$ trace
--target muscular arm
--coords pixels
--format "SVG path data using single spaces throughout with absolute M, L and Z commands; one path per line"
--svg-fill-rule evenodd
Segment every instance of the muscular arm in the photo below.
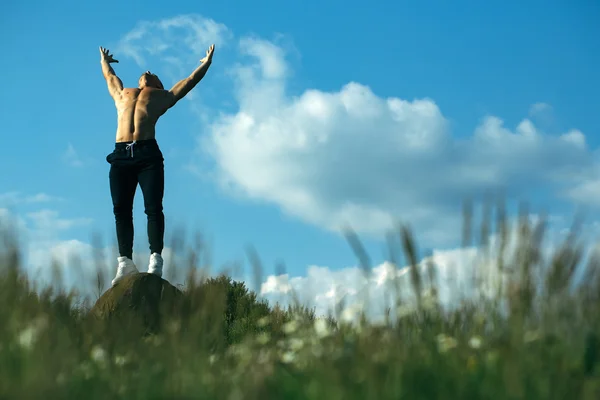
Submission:
M 123 85 L 121 80 L 120 80 L 111 66 L 105 59 L 101 59 L 101 64 L 103 75 L 107 82 L 109 92 L 111 96 L 115 99 L 119 97 L 123 89 Z
M 169 91 L 171 95 L 172 99 L 172 105 L 173 105 L 182 98 L 194 88 L 202 79 L 204 77 L 212 62 L 212 60 L 208 60 L 200 65 L 190 76 L 176 83 Z

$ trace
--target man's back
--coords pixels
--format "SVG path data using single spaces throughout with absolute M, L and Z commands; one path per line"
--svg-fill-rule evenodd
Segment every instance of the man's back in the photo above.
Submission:
M 116 135 L 116 142 L 130 142 L 134 140 L 146 140 L 155 138 L 155 125 L 158 120 L 174 103 L 170 92 L 168 91 L 151 87 L 145 87 L 141 89 L 137 88 L 124 88 L 114 100 L 117 109 L 118 119 L 118 123 Z

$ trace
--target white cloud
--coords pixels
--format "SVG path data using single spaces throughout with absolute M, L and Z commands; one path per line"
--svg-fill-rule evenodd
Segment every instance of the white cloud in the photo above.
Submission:
M 249 38 L 247 37 L 240 40 L 239 46 L 241 54 L 250 56 L 257 60 L 261 71 L 265 79 L 281 79 L 285 77 L 288 70 L 286 63 L 284 61 L 284 57 L 283 49 L 268 41 L 257 38 Z M 250 70 L 243 69 L 240 71 L 251 72 Z
M 55 201 L 59 201 L 62 199 L 61 198 L 53 196 L 43 193 L 38 193 L 38 194 L 30 196 L 25 197 L 25 202 L 32 203 L 48 202 Z
M 544 113 L 548 113 L 552 111 L 552 106 L 546 103 L 542 102 L 539 102 L 532 105 L 531 106 L 529 111 L 529 115 L 533 117 L 534 116 L 539 115 Z
M 557 124 L 556 124 L 554 108 L 550 104 L 542 102 L 539 102 L 532 105 L 529 110 L 529 117 L 535 122 L 537 126 L 546 131 L 553 132 L 557 130 Z
M 498 116 L 486 116 L 470 136 L 454 137 L 442 112 L 432 99 L 408 100 L 396 97 L 381 98 L 363 84 L 352 81 L 333 93 L 309 88 L 296 97 L 286 94 L 287 67 L 282 49 L 262 40 L 244 38 L 240 40 L 240 50 L 254 57 L 255 63 L 235 66 L 234 71 L 239 109 L 236 113 L 219 115 L 210 127 L 210 138 L 202 143 L 215 159 L 221 184 L 232 193 L 275 204 L 288 214 L 334 231 L 348 224 L 360 232 L 380 235 L 391 226 L 395 218 L 410 221 L 424 240 L 433 245 L 448 245 L 448 234 L 458 227 L 460 202 L 468 196 L 489 191 L 503 192 L 525 199 L 539 190 L 548 190 L 557 195 L 574 184 L 573 173 L 592 168 L 594 160 L 581 132 L 573 130 L 561 136 L 544 135 L 529 119 L 524 119 L 511 131 Z
M 582 180 L 579 184 L 571 189 L 567 192 L 567 196 L 572 199 L 582 204 L 589 206 L 600 207 L 600 175 L 596 175 L 595 177 L 591 177 L 587 179 Z
M 67 148 L 62 156 L 62 160 L 68 165 L 74 167 L 80 167 L 84 166 L 85 162 L 76 150 L 74 146 L 69 142 Z
M 411 284 L 409 268 L 398 268 L 388 261 L 374 267 L 368 275 L 358 266 L 333 270 L 327 267 L 313 265 L 308 268 L 306 276 L 301 276 L 290 278 L 289 275 L 268 276 L 261 289 L 261 295 L 272 303 L 291 304 L 294 300 L 292 294 L 296 296 L 300 303 L 315 309 L 316 315 L 326 315 L 334 312 L 340 304 L 345 308 L 356 311 L 364 310 L 369 318 L 376 319 L 382 318 L 386 308 L 395 309 L 396 299 L 400 298 L 403 304 L 415 305 L 415 293 Z M 423 280 L 423 293 L 429 288 L 425 261 L 433 260 L 436 277 L 436 283 L 442 303 L 447 306 L 455 305 L 460 299 L 471 297 L 473 293 L 473 269 L 476 253 L 474 249 L 456 249 L 456 250 L 437 252 L 430 258 L 426 259 L 418 268 Z M 490 272 L 495 273 L 490 267 Z
M 107 290 L 116 271 L 117 263 L 117 249 L 115 245 L 105 245 L 101 243 L 91 243 L 77 239 L 70 233 L 72 228 L 90 226 L 94 219 L 84 217 L 76 218 L 64 218 L 55 210 L 43 209 L 26 213 L 15 212 L 0 206 L 0 234 L 6 234 L 17 241 L 21 257 L 23 271 L 28 274 L 30 279 L 40 285 L 56 284 L 53 265 L 57 266 L 62 282 L 62 287 L 69 289 L 75 288 L 82 296 L 94 298 L 97 294 L 96 278 L 99 271 L 105 281 L 102 289 Z M 174 285 L 183 283 L 188 263 L 182 251 L 177 254 L 168 246 L 163 249 L 162 255 L 165 261 L 164 277 Z M 149 252 L 138 253 L 134 250 L 134 260 L 140 271 L 145 272 L 149 261 Z M 6 197 L 41 199 L 45 197 L 52 198 L 52 196 L 15 196 L 11 195 Z M 6 249 L 0 246 L 0 253 Z
M 414 308 L 416 303 L 416 294 L 411 279 L 411 267 L 401 265 L 397 267 L 388 260 L 374 267 L 367 275 L 359 265 L 335 270 L 328 267 L 314 265 L 309 267 L 306 276 L 291 277 L 287 274 L 267 276 L 259 293 L 271 302 L 278 302 L 284 305 L 291 304 L 295 301 L 294 296 L 303 304 L 315 309 L 317 315 L 326 315 L 332 313 L 341 305 L 349 310 L 343 315 L 343 319 L 355 320 L 358 311 L 365 311 L 367 318 L 374 320 L 382 320 L 388 307 L 393 315 L 400 310 L 396 308 L 396 300 L 400 298 L 402 308 Z M 479 294 L 489 299 L 496 297 L 501 287 L 501 293 L 506 294 L 510 275 L 501 273 L 498 262 L 500 253 L 502 249 L 504 267 L 508 269 L 518 268 L 520 246 L 527 242 L 518 239 L 521 237 L 517 224 L 513 223 L 508 228 L 508 234 L 502 248 L 499 235 L 490 235 L 488 247 L 478 249 L 474 247 L 448 250 L 434 251 L 432 255 L 421 260 L 417 267 L 421 278 L 422 296 L 426 298 L 431 286 L 431 278 L 436 289 L 441 306 L 447 309 L 457 306 L 464 300 L 475 300 Z M 546 266 L 559 245 L 564 242 L 565 236 L 552 229 L 548 229 L 544 240 L 539 243 L 540 266 Z M 586 246 L 584 250 L 583 265 L 594 247 Z M 533 228 L 540 220 L 532 216 L 530 223 Z M 534 279 L 542 283 L 542 275 L 534 275 Z M 520 274 L 513 274 L 513 279 L 518 279 Z
M 15 240 L 21 254 L 24 270 L 34 280 L 39 283 L 50 283 L 54 274 L 51 268 L 53 262 L 57 262 L 61 267 L 65 279 L 64 283 L 71 287 L 81 287 L 81 280 L 73 263 L 73 256 L 79 256 L 90 265 L 92 245 L 73 239 L 60 238 L 73 227 L 88 226 L 94 221 L 90 218 L 62 218 L 56 210 L 44 209 L 28 212 L 20 212 L 6 208 L 0 208 L 0 225 L 2 229 L 2 234 L 7 234 Z M 22 194 L 18 192 L 11 192 L 0 195 L 1 202 L 10 205 L 37 204 L 64 200 L 61 198 L 44 193 L 29 195 Z M 87 264 L 82 262 L 81 267 Z
M 226 26 L 211 19 L 194 14 L 177 16 L 156 21 L 144 21 L 140 22 L 120 39 L 114 49 L 115 58 L 124 57 L 131 57 L 142 70 L 149 70 L 160 76 L 166 74 L 169 79 L 179 80 L 190 74 L 193 70 L 188 70 L 187 65 L 197 65 L 210 45 L 214 44 L 219 48 L 225 44 L 232 34 Z M 149 59 L 155 60 L 158 56 L 162 62 L 158 66 L 155 62 L 149 63 Z
M 23 195 L 17 191 L 13 191 L 0 194 L 0 206 L 2 207 L 7 206 L 12 207 L 21 204 L 32 204 L 53 202 L 62 201 L 61 197 L 51 196 L 45 193 L 39 193 L 32 195 Z
M 89 225 L 94 221 L 90 218 L 80 218 L 68 219 L 60 218 L 58 212 L 54 210 L 43 209 L 33 212 L 27 213 L 26 215 L 28 219 L 32 221 L 33 229 L 40 232 L 44 232 L 44 234 L 56 234 L 58 231 L 67 230 L 74 227 Z
M 272 275 L 267 277 L 266 281 L 262 284 L 260 289 L 262 294 L 277 293 L 288 293 L 292 288 L 289 282 L 289 274 L 283 274 L 278 276 Z
M 3 233 L 15 238 L 21 253 L 23 270 L 36 282 L 46 284 L 51 282 L 53 277 L 52 264 L 56 262 L 63 276 L 65 286 L 81 288 L 85 291 L 81 279 L 89 277 L 79 274 L 88 271 L 93 259 L 92 248 L 90 244 L 74 239 L 60 238 L 73 227 L 89 225 L 93 220 L 89 218 L 61 218 L 57 211 L 45 209 L 27 213 L 16 213 L 5 208 L 0 208 L 0 222 L 5 230 Z M 27 196 L 26 198 L 39 199 L 47 196 Z M 81 258 L 82 262 L 75 265 L 75 257 Z

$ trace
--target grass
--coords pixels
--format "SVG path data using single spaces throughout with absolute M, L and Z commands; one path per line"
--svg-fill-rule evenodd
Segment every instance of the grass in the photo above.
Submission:
M 507 223 L 502 219 L 496 226 L 498 237 L 495 267 L 502 278 L 495 281 L 494 289 L 462 302 L 457 308 L 442 307 L 436 296 L 438 287 L 427 266 L 411 267 L 410 278 L 414 303 L 397 303 L 384 322 L 370 322 L 363 316 L 354 324 L 341 322 L 338 317 L 321 318 L 300 305 L 286 309 L 268 306 L 240 283 L 224 278 L 202 281 L 190 276 L 183 291 L 189 308 L 172 314 L 158 334 L 140 336 L 126 326 L 109 331 L 101 322 L 88 318 L 87 307 L 76 295 L 50 289 L 34 289 L 23 272 L 17 248 L 6 235 L 0 262 L 0 399 L 66 398 L 105 399 L 432 399 L 600 399 L 600 373 L 597 365 L 600 354 L 600 287 L 599 258 L 591 257 L 583 263 L 583 249 L 573 234 L 545 261 L 541 254 L 544 225 L 521 222 L 515 255 L 507 257 Z M 391 260 L 399 257 L 396 247 L 401 248 L 410 265 L 417 266 L 416 245 L 408 229 L 401 229 L 389 238 Z M 356 236 L 349 233 L 348 240 L 366 274 L 370 271 L 369 259 Z M 492 224 L 482 223 L 482 237 L 487 237 Z M 573 282 L 577 271 L 584 277 L 576 286 Z M 479 282 L 491 272 L 479 270 Z M 465 243 L 470 242 L 470 230 L 465 229 Z

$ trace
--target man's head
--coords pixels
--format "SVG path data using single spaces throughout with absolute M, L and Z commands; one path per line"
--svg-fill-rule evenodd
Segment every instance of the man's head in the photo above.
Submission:
M 151 87 L 160 89 L 164 89 L 164 87 L 158 76 L 154 74 L 149 71 L 145 71 L 138 80 L 139 88 L 142 89 L 145 87 Z

